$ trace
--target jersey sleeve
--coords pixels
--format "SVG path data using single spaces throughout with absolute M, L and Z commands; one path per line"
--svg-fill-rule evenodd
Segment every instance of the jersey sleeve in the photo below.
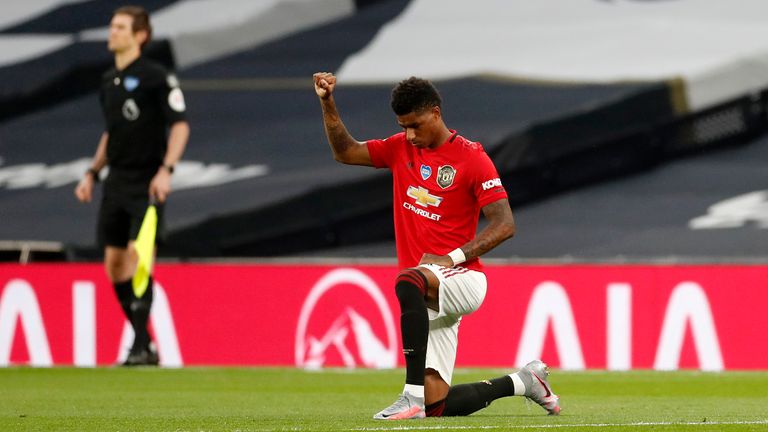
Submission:
M 159 89 L 159 103 L 161 104 L 166 121 L 169 125 L 177 122 L 186 120 L 186 106 L 183 93 L 179 85 L 179 81 L 173 73 L 166 72 Z
M 501 182 L 498 172 L 490 158 L 483 150 L 477 156 L 474 189 L 474 193 L 481 208 L 498 200 L 508 198 L 507 193 Z
M 396 158 L 396 154 L 398 150 L 397 141 L 398 134 L 384 139 L 378 139 L 368 140 L 366 143 L 373 166 L 379 168 L 390 167 Z

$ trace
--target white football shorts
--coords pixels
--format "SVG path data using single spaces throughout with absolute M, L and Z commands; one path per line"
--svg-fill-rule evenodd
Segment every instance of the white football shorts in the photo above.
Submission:
M 484 273 L 457 266 L 449 268 L 433 264 L 420 265 L 431 272 L 440 280 L 439 291 L 439 312 L 428 308 L 429 320 L 429 333 L 426 357 L 426 368 L 436 370 L 447 384 L 451 384 L 458 344 L 458 330 L 461 317 L 471 313 L 478 309 L 484 300 L 487 289 L 487 280 Z

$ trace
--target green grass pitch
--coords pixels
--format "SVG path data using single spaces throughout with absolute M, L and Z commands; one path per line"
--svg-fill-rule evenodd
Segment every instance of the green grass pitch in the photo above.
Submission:
M 371 415 L 394 401 L 402 385 L 404 370 L 377 371 L 333 369 L 315 372 L 286 368 L 209 368 L 153 369 L 98 368 L 92 369 L 62 368 L 0 368 L 0 431 L 386 431 L 390 430 L 459 431 L 547 430 L 564 431 L 768 431 L 768 372 L 705 373 L 688 371 L 674 372 L 571 372 L 553 371 L 550 382 L 561 398 L 562 415 L 550 418 L 538 405 L 528 405 L 519 397 L 500 399 L 489 407 L 468 417 L 399 421 L 373 421 Z M 502 375 L 500 370 L 461 369 L 456 371 L 454 383 L 470 382 Z

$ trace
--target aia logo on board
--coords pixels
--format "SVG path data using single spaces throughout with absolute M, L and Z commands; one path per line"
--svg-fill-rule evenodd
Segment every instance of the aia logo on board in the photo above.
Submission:
M 397 365 L 398 351 L 398 339 L 391 309 L 376 283 L 364 273 L 356 269 L 340 268 L 327 273 L 313 286 L 303 304 L 297 326 L 295 342 L 295 361 L 297 366 L 307 368 L 321 368 L 325 366 L 344 366 L 349 367 L 392 368 Z

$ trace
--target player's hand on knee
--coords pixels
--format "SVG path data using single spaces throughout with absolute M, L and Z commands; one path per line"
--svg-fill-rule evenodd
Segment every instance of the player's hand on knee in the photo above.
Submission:
M 454 263 L 450 257 L 446 255 L 441 256 L 428 253 L 424 253 L 418 265 L 427 264 L 434 264 L 446 267 L 453 267 Z

